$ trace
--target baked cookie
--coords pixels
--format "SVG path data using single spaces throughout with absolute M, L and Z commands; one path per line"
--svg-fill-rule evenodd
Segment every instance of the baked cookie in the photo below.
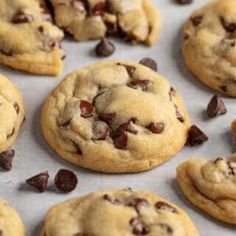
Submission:
M 236 0 L 217 0 L 195 11 L 187 21 L 184 27 L 184 37 L 182 45 L 182 51 L 187 66 L 196 77 L 208 86 L 220 92 L 236 98 L 236 21 Z
M 91 193 L 85 196 L 72 199 L 52 207 L 48 212 L 45 221 L 44 227 L 41 236 L 73 236 L 77 235 L 96 236 L 119 236 L 124 235 L 128 236 L 137 235 L 164 236 L 176 235 L 177 236 L 195 236 L 199 235 L 195 227 L 185 212 L 173 204 L 149 192 L 137 192 L 130 189 L 126 189 L 124 190 L 118 190 L 98 192 Z
M 19 130 L 24 119 L 25 115 L 23 101 L 22 97 L 20 93 L 13 83 L 7 79 L 7 78 L 0 74 L 0 153 L 5 151 L 6 149 L 12 145 L 16 138 L 19 132 Z
M 198 158 L 187 161 L 181 164 L 177 169 L 177 181 L 179 185 L 183 192 L 186 196 L 194 205 L 198 207 L 204 211 L 208 214 L 217 219 L 231 224 L 236 224 L 236 158 L 236 154 L 230 158 L 226 159 L 221 157 L 210 161 Z
M 25 236 L 25 232 L 23 224 L 18 214 L 17 213 L 7 202 L 0 198 L 0 235 L 3 236 Z
M 144 43 L 150 46 L 154 44 L 160 29 L 160 17 L 157 10 L 150 0 L 69 0 L 51 0 L 54 9 L 55 21 L 58 26 L 63 28 L 74 37 L 77 41 L 83 41 L 105 37 L 107 35 L 118 35 L 134 43 Z
M 22 70 L 31 73 L 43 75 L 58 75 L 62 68 L 62 62 L 63 52 L 60 47 L 60 42 L 63 37 L 63 33 L 60 29 L 53 25 L 47 20 L 45 20 L 45 14 L 43 9 L 39 7 L 39 2 L 35 0 L 16 0 L 12 1 L 6 0 L 2 0 L 0 3 L 0 63 L 12 67 L 12 68 Z
M 50 94 L 45 103 L 42 110 L 41 124 L 45 138 L 50 145 L 62 158 L 76 164 L 93 170 L 105 172 L 137 172 L 147 170 L 159 165 L 173 156 L 183 147 L 187 140 L 189 125 L 189 117 L 179 94 L 172 88 L 167 80 L 149 68 L 143 65 L 126 61 L 104 61 L 76 71 L 68 75 L 54 91 Z

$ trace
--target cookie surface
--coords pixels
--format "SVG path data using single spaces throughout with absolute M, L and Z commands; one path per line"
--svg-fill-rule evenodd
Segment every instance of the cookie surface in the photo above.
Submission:
M 160 17 L 158 12 L 150 0 L 96 0 L 78 1 L 56 0 L 51 0 L 54 10 L 55 20 L 58 26 L 63 28 L 72 35 L 77 41 L 83 41 L 105 37 L 107 35 L 115 35 L 120 36 L 134 43 L 144 43 L 148 45 L 154 44 L 160 29 Z
M 181 236 L 186 235 L 197 236 L 198 233 L 195 227 L 185 212 L 173 204 L 151 193 L 145 192 L 136 192 L 129 189 L 124 190 L 117 190 L 92 193 L 85 196 L 72 199 L 52 207 L 48 212 L 45 221 L 44 227 L 41 236 L 72 236 L 76 235 L 97 236 L 118 236 L 123 235 L 130 236 L 134 235 L 167 236 L 172 235 Z
M 186 65 L 194 75 L 206 85 L 220 92 L 236 98 L 236 43 L 235 39 L 236 29 L 236 0 L 216 0 L 200 9 L 196 10 L 187 21 L 184 28 L 184 37 L 182 45 L 182 50 Z
M 60 42 L 63 37 L 63 32 L 57 27 L 52 25 L 50 21 L 44 20 L 45 15 L 39 5 L 39 2 L 35 0 L 27 1 L 29 0 L 15 0 L 13 1 L 5 0 L 0 1 L 0 63 L 16 69 L 25 71 L 31 73 L 43 75 L 55 75 L 59 74 L 62 68 L 62 61 L 63 53 L 60 47 Z
M 22 96 L 21 95 L 19 91 L 12 82 L 7 79 L 7 78 L 0 74 L 0 152 L 2 152 L 12 145 L 16 138 L 19 132 L 19 130 L 24 120 L 25 114 Z
M 25 236 L 25 232 L 23 224 L 18 214 L 17 213 L 7 202 L 0 198 L 0 235 L 3 236 Z
M 150 169 L 164 162 L 176 154 L 186 142 L 189 125 L 189 117 L 180 96 L 161 75 L 140 64 L 123 61 L 105 61 L 84 68 L 69 74 L 54 91 L 50 94 L 45 103 L 42 110 L 41 124 L 45 138 L 54 150 L 64 159 L 81 166 L 94 170 L 105 172 L 136 172 Z
M 236 204 L 236 154 L 232 157 L 227 159 L 221 157 L 214 160 L 209 161 L 202 159 L 193 159 L 183 163 L 177 168 L 177 181 L 183 192 L 186 196 L 194 205 L 198 207 L 204 211 L 208 214 L 217 219 L 231 224 L 236 224 Z

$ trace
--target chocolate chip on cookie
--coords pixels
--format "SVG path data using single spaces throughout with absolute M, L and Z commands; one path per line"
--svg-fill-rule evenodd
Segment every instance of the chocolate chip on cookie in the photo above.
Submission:
M 116 116 L 116 113 L 99 113 L 98 115 L 99 119 L 105 122 L 109 125 L 113 122 Z
M 158 71 L 158 67 L 156 62 L 155 60 L 151 58 L 146 57 L 142 59 L 138 62 L 141 64 L 145 66 L 150 68 L 151 69 L 155 71 Z
M 162 223 L 158 225 L 163 229 L 161 230 L 163 230 L 167 233 L 169 234 L 167 235 L 173 235 L 174 231 L 173 232 L 173 228 L 171 228 L 168 224 Z
M 208 105 L 207 110 L 207 114 L 209 118 L 211 118 L 216 117 L 216 116 L 225 114 L 227 111 L 226 107 L 223 101 L 218 95 L 214 95 L 211 99 Z
M 193 0 L 176 0 L 177 3 L 183 5 L 189 4 L 193 2 Z
M 29 23 L 33 22 L 34 18 L 34 16 L 30 14 L 25 13 L 22 9 L 22 11 L 20 11 L 16 14 L 12 20 L 12 22 L 17 24 L 20 23 Z
M 27 179 L 26 182 L 27 184 L 36 188 L 40 191 L 38 192 L 45 192 L 47 189 L 48 180 L 49 176 L 48 171 L 44 171 L 46 172 L 42 172 L 34 176 Z
M 115 47 L 113 43 L 107 39 L 106 38 L 102 38 L 100 42 L 97 45 L 95 49 L 95 52 L 97 56 L 102 57 L 107 57 L 111 55 L 115 52 Z
M 135 72 L 136 68 L 134 66 L 121 63 L 117 63 L 117 65 L 122 66 L 124 66 L 126 68 L 127 72 L 128 73 L 130 77 L 132 77 L 134 72 Z
M 135 88 L 138 89 L 136 88 L 141 88 L 143 90 L 147 90 L 149 85 L 151 84 L 151 81 L 149 80 L 133 79 L 130 83 L 131 87 Z
M 128 139 L 127 133 L 125 131 L 121 130 L 119 131 L 117 131 L 112 134 L 112 138 L 114 143 L 114 146 L 119 149 L 125 149 L 127 145 Z
M 151 122 L 147 127 L 150 131 L 156 134 L 159 134 L 163 132 L 165 128 L 165 127 L 164 123 L 160 122 Z
M 81 116 L 85 118 L 91 117 L 93 113 L 94 108 L 92 104 L 91 103 L 87 101 L 81 100 L 80 103 L 79 107 L 80 105 Z
M 93 8 L 92 11 L 92 15 L 96 16 L 100 16 L 104 15 L 104 13 L 106 9 L 106 2 L 100 1 L 102 2 L 98 2 Z
M 236 30 L 236 23 L 232 22 L 226 22 L 226 21 L 224 17 L 220 17 L 221 22 L 225 30 L 230 33 L 234 33 Z
M 126 122 L 120 125 L 117 130 L 120 131 L 126 131 L 131 133 L 136 134 L 139 132 L 134 128 L 133 123 L 135 123 L 136 119 L 133 118 L 132 120 L 132 118 L 130 119 Z
M 200 25 L 203 19 L 203 17 L 204 16 L 201 15 L 197 16 L 191 17 L 191 20 L 194 26 L 196 27 Z
M 121 205 L 122 203 L 120 200 L 108 194 L 105 194 L 103 197 L 104 199 L 115 205 Z
M 131 202 L 130 201 L 128 205 L 134 207 L 138 214 L 139 214 L 142 207 L 146 207 L 150 205 L 147 199 L 138 197 L 136 197 L 132 199 Z
M 66 193 L 73 191 L 76 187 L 78 183 L 78 180 L 75 174 L 71 170 L 65 169 L 60 169 L 56 175 L 54 181 L 55 184 L 57 189 L 61 192 Z
M 15 153 L 16 152 L 12 149 L 10 150 L 5 151 L 1 153 L 0 154 L 0 167 L 1 167 L 5 170 L 10 170 L 12 167 L 12 163 Z
M 158 201 L 160 202 L 156 202 L 155 207 L 159 210 L 164 210 L 169 211 L 175 213 L 177 213 L 177 209 L 173 207 L 167 203 L 162 201 Z
M 109 129 L 108 125 L 104 122 L 100 121 L 98 121 L 93 124 L 93 139 L 96 140 L 105 140 L 109 135 Z
M 134 218 L 132 218 L 129 223 L 130 223 L 130 224 L 133 228 L 132 234 L 133 233 L 135 235 L 145 235 L 149 233 L 150 231 L 148 227 L 142 222 L 140 218 L 136 217 Z
M 234 175 L 236 175 L 236 162 L 230 161 L 228 163 L 229 171 L 230 169 L 229 174 Z
M 177 105 L 174 105 L 176 113 L 177 118 L 181 123 L 185 122 L 185 119 L 182 114 L 181 114 Z
M 190 146 L 194 146 L 199 145 L 207 141 L 208 140 L 208 136 L 201 130 L 195 125 L 192 125 L 189 130 L 188 137 L 188 143 Z
M 14 104 L 14 109 L 15 109 L 17 114 L 19 114 L 20 108 L 17 102 Z

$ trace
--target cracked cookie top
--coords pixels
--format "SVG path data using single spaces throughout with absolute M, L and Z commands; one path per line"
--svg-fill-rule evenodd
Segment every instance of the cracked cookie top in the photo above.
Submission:
M 69 74 L 55 90 L 50 94 L 43 107 L 41 122 L 45 138 L 53 148 L 65 159 L 82 166 L 95 170 L 107 172 L 135 172 L 149 169 L 165 161 L 178 152 L 186 142 L 189 125 L 189 118 L 180 96 L 170 85 L 168 81 L 154 71 L 140 64 L 120 61 L 108 61 L 91 65 Z

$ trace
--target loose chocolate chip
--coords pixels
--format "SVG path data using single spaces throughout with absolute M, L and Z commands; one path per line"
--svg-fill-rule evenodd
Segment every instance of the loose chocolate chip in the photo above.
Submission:
M 220 17 L 220 18 L 222 25 L 226 31 L 230 33 L 234 33 L 236 30 L 236 23 L 230 23 L 226 22 L 224 18 L 222 17 Z
M 8 150 L 4 152 L 0 153 L 0 167 L 1 167 L 5 170 L 10 170 L 12 168 L 12 164 L 13 158 L 15 154 L 15 152 L 12 148 L 11 150 Z
M 98 121 L 94 123 L 93 128 L 93 139 L 96 140 L 105 140 L 109 135 L 109 128 L 106 123 L 101 121 Z
M 134 79 L 131 81 L 131 85 L 132 87 L 137 89 L 138 88 L 142 88 L 143 90 L 147 90 L 147 89 L 151 82 L 150 80 L 142 80 L 138 79 Z
M 200 15 L 200 16 L 191 17 L 191 20 L 194 26 L 196 27 L 200 25 L 202 21 L 203 18 L 204 17 Z
M 147 127 L 150 131 L 156 134 L 159 134 L 163 132 L 165 128 L 165 127 L 164 123 L 160 122 L 155 122 L 157 123 L 151 122 Z
M 173 234 L 174 231 L 173 230 L 169 225 L 162 223 L 158 225 L 161 227 L 164 231 L 167 231 L 165 232 L 169 234 L 167 235 Z
M 144 207 L 145 207 L 149 206 L 149 202 L 144 198 L 134 198 L 134 200 L 133 198 L 129 204 L 129 206 L 130 206 L 134 207 L 137 212 L 139 213 L 141 208 Z
M 97 16 L 102 16 L 104 13 L 106 9 L 106 2 L 99 2 L 93 7 L 92 11 L 92 15 Z
M 122 202 L 118 199 L 114 197 L 107 194 L 106 193 L 103 197 L 104 199 L 115 205 L 120 205 L 121 203 Z
M 16 24 L 21 23 L 29 23 L 33 22 L 34 18 L 34 16 L 30 14 L 28 14 L 22 11 L 19 11 L 14 17 L 12 20 L 12 22 Z
M 177 213 L 177 209 L 173 207 L 172 206 L 165 202 L 160 201 L 156 203 L 155 206 L 158 210 L 164 210 L 169 211 L 175 213 Z
M 42 172 L 26 180 L 26 182 L 27 184 L 36 188 L 40 191 L 38 192 L 45 192 L 47 189 L 48 180 L 49 176 L 48 171 L 44 171 L 46 172 Z
M 193 0 L 176 0 L 177 3 L 183 5 L 189 4 L 193 2 Z
M 174 105 L 175 107 L 177 119 L 178 119 L 182 124 L 185 120 L 183 116 L 180 112 L 177 106 L 178 105 Z
M 118 64 L 116 65 L 123 66 L 126 68 L 127 72 L 128 73 L 131 78 L 133 74 L 136 69 L 134 66 L 124 64 L 120 63 L 116 63 Z
M 225 114 L 227 111 L 227 110 L 223 101 L 218 95 L 214 95 L 211 99 L 207 107 L 207 114 L 209 118 L 211 118 L 216 117 L 216 116 Z
M 102 113 L 98 114 L 99 119 L 105 122 L 109 125 L 112 124 L 112 123 L 114 120 L 116 116 L 116 113 Z
M 94 107 L 93 106 L 90 102 L 82 100 L 81 99 L 80 104 L 81 116 L 85 118 L 91 117 L 92 116 Z
M 128 139 L 127 133 L 124 131 L 118 131 L 113 134 L 112 135 L 113 143 L 114 141 L 114 146 L 119 149 L 125 149 L 127 145 Z
M 208 136 L 195 125 L 192 125 L 189 130 L 188 135 L 188 142 L 190 146 L 194 146 L 199 145 L 207 141 L 208 140 Z
M 20 108 L 17 102 L 16 104 L 15 102 L 14 107 L 14 108 L 17 114 L 19 114 Z
M 15 132 L 15 128 L 13 128 L 11 132 L 11 134 L 10 132 L 7 136 L 7 138 L 9 138 L 13 136 Z
M 142 59 L 138 62 L 141 64 L 145 66 L 150 68 L 151 69 L 155 71 L 158 71 L 158 67 L 156 61 L 154 59 L 145 57 L 145 58 Z
M 132 117 L 130 120 L 120 125 L 117 130 L 120 131 L 125 131 L 135 134 L 139 133 L 138 132 L 132 125 L 133 122 L 134 124 L 136 119 L 132 119 Z
M 144 225 L 138 217 L 134 217 L 136 218 L 132 218 L 129 223 L 130 223 L 130 224 L 133 228 L 133 229 L 132 233 L 136 235 L 145 235 L 149 233 L 150 231 L 148 227 Z
M 76 187 L 78 183 L 78 180 L 76 176 L 71 170 L 65 169 L 60 169 L 56 175 L 54 181 L 55 184 L 59 192 L 67 193 L 73 191 Z
M 95 50 L 96 55 L 100 57 L 107 57 L 111 55 L 115 52 L 115 47 L 113 43 L 107 39 L 106 38 L 102 38 L 100 42 L 96 45 Z

